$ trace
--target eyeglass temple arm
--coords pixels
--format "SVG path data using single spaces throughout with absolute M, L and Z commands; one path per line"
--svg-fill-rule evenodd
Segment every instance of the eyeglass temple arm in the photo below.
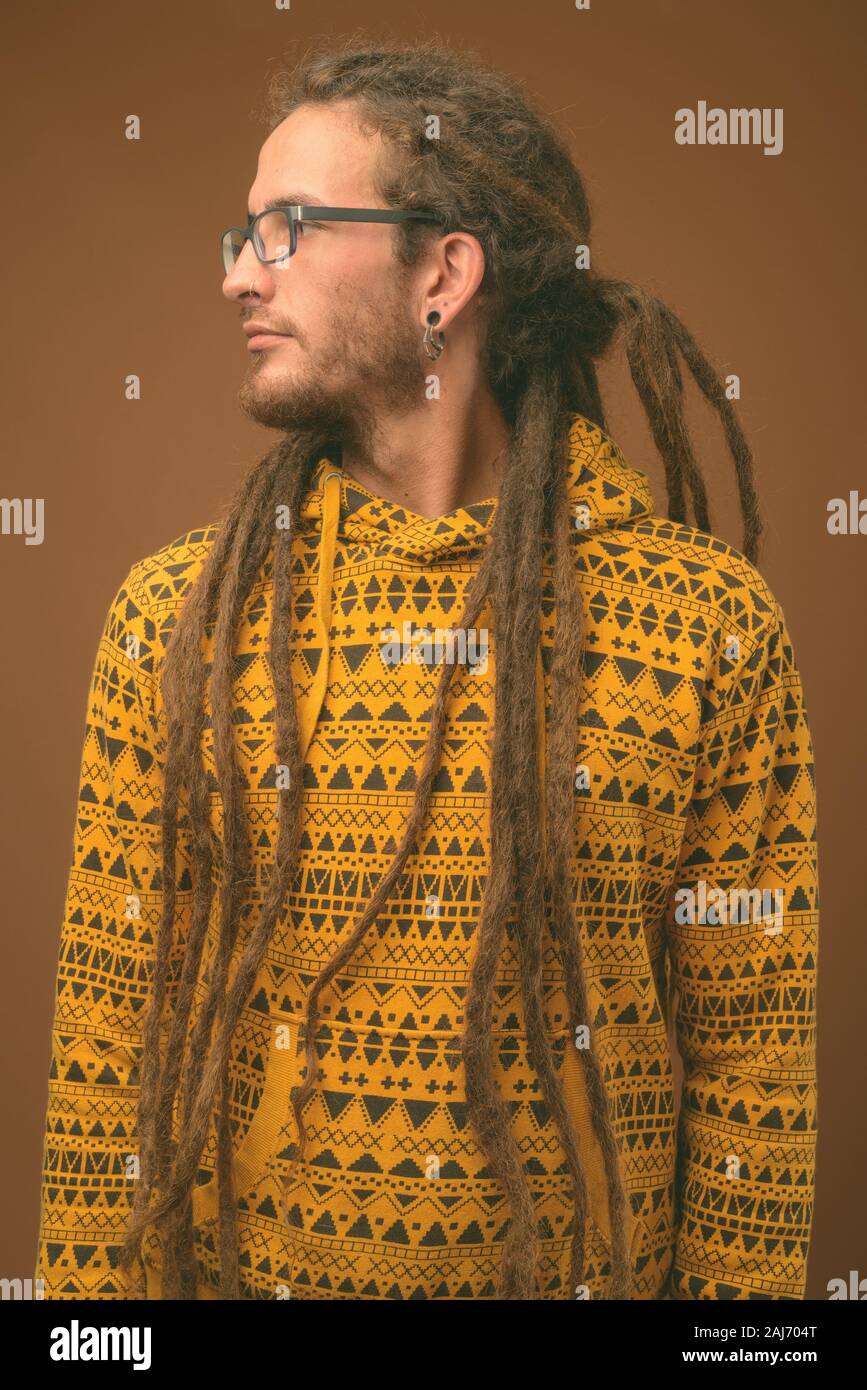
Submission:
M 299 220 L 334 220 L 374 222 L 396 222 L 410 219 L 437 222 L 442 220 L 438 214 L 410 209 L 363 209 L 339 208 L 316 205 L 289 205 L 288 210 Z

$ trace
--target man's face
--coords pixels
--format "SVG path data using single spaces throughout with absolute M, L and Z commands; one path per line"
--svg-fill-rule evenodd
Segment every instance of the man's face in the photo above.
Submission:
M 393 255 L 396 228 L 389 224 L 325 222 L 319 226 L 299 228 L 296 254 L 274 264 L 261 264 L 249 240 L 223 285 L 223 294 L 241 305 L 242 324 L 261 324 L 281 335 L 252 350 L 243 336 L 250 363 L 238 398 L 243 410 L 259 423 L 282 430 L 324 422 L 353 437 L 365 433 L 364 423 L 383 411 L 411 410 L 424 401 L 423 327 L 415 310 L 414 277 Z M 379 137 L 358 132 L 348 105 L 301 106 L 272 131 L 260 152 L 256 177 L 249 194 L 248 213 L 257 214 L 274 198 L 289 203 L 319 202 L 328 206 L 371 208 L 385 206 L 373 187 L 374 166 L 383 146 Z

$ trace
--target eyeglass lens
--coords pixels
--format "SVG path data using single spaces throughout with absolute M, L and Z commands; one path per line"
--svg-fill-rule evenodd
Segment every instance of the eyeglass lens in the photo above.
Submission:
M 258 219 L 256 237 L 258 244 L 256 248 L 260 259 L 266 263 L 284 260 L 294 253 L 296 243 L 294 225 L 283 211 L 273 210 L 266 213 Z M 246 239 L 238 229 L 232 229 L 225 234 L 223 241 L 223 264 L 227 273 L 232 269 L 243 249 Z

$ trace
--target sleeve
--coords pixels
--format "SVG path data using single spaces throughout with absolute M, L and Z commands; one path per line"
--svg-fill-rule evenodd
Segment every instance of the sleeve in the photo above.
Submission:
M 137 1171 L 137 1099 L 142 1028 L 161 913 L 161 867 L 162 737 L 157 709 L 154 667 L 156 628 L 138 602 L 143 589 L 134 566 L 112 603 L 100 638 L 88 697 L 75 824 L 59 949 L 44 1138 L 36 1270 L 42 1297 L 56 1299 L 144 1298 L 144 1270 L 138 1261 L 126 1276 L 116 1267 Z
M 772 615 L 753 640 L 720 638 L 719 656 L 705 688 L 704 713 L 692 795 L 667 923 L 670 970 L 679 998 L 673 1025 L 684 1072 L 679 1116 L 676 1194 L 677 1229 L 669 1292 L 673 1300 L 803 1299 L 814 1198 L 817 1128 L 816 1013 L 818 930 L 818 882 L 814 765 L 801 681 L 783 614 L 772 601 Z

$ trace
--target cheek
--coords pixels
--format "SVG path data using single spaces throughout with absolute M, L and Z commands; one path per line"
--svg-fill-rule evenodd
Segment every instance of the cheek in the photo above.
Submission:
M 299 248 L 299 254 L 288 263 L 288 268 L 275 277 L 274 313 L 279 317 L 281 310 L 288 322 L 297 324 L 304 333 L 317 336 L 322 324 L 326 323 L 343 296 L 351 291 L 351 282 L 343 267 L 324 262 L 324 256 L 314 263 L 312 256 L 302 265 L 300 257 L 303 248 Z
M 275 276 L 274 314 L 279 317 L 281 310 L 289 323 L 295 324 L 306 345 L 315 351 L 322 345 L 331 343 L 336 335 L 345 333 L 349 324 L 356 323 L 360 330 L 371 331 L 390 317 L 395 306 L 396 290 L 396 275 L 393 261 L 389 253 L 360 252 L 359 248 L 335 241 L 327 245 L 317 242 L 315 258 L 311 239 L 309 257 L 302 265 L 303 245 L 289 264 L 289 268 Z
M 315 275 L 322 289 L 338 305 L 347 300 L 355 304 L 387 305 L 395 280 L 394 263 L 389 251 L 347 239 L 339 244 L 335 241 L 328 249 L 328 256 L 323 255 L 321 264 L 317 264 Z

